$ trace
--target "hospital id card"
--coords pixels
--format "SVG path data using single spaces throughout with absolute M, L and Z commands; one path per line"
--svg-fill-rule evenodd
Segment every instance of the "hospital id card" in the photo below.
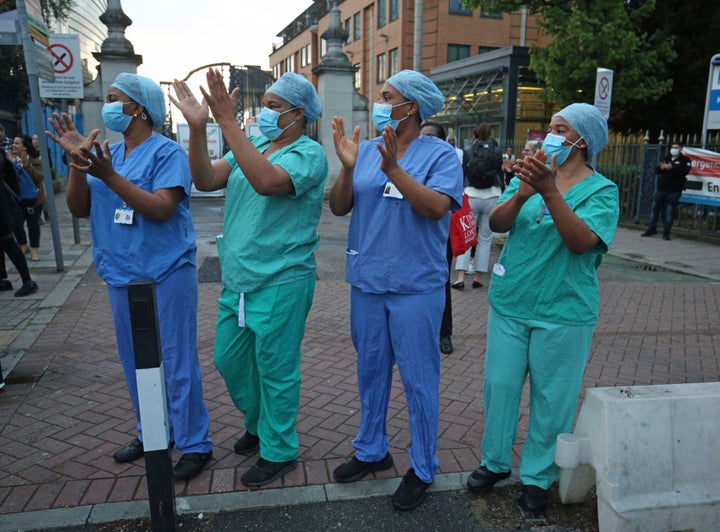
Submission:
M 403 199 L 403 195 L 391 181 L 388 181 L 385 186 L 383 196 L 385 197 L 397 199 Z
M 134 221 L 134 210 L 127 207 L 115 209 L 114 222 L 117 224 L 132 225 Z

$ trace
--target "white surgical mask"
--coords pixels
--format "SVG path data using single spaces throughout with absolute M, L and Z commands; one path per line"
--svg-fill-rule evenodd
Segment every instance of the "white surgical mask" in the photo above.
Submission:
M 675 148 L 671 148 L 670 153 L 672 157 L 676 157 L 679 155 L 680 151 L 679 149 Z

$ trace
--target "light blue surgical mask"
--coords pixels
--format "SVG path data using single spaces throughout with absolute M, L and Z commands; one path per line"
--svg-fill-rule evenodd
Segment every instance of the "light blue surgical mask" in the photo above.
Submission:
M 394 105 L 387 103 L 374 103 L 373 105 L 372 116 L 373 124 L 378 131 L 382 132 L 387 125 L 389 125 L 394 129 L 396 129 L 400 122 L 408 117 L 408 115 L 401 119 L 392 119 L 391 116 L 393 108 L 399 106 L 411 103 L 410 101 L 406 101 L 399 104 Z
M 124 133 L 131 123 L 133 116 L 125 114 L 123 110 L 125 104 L 134 103 L 132 102 L 126 102 L 117 101 L 104 104 L 101 113 L 103 122 L 108 129 L 120 133 Z
M 573 147 L 576 147 L 578 142 L 583 138 L 581 137 L 576 141 L 568 146 L 562 145 L 567 141 L 566 137 L 550 133 L 548 133 L 545 138 L 542 145 L 542 149 L 548 156 L 548 161 L 549 163 L 553 155 L 556 155 L 555 163 L 558 166 L 562 165 L 566 160 L 570 154 Z
M 284 128 L 279 128 L 278 123 L 279 117 L 283 114 L 297 109 L 297 106 L 282 113 L 265 107 L 264 106 L 258 117 L 258 126 L 261 133 L 269 139 L 273 140 L 280 136 L 284 131 L 297 121 L 296 119 Z

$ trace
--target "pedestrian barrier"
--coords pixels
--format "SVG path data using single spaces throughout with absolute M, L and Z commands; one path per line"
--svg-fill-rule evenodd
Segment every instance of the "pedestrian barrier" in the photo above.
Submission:
M 573 433 L 558 434 L 555 461 L 561 469 L 559 479 L 560 500 L 564 503 L 580 503 L 594 484 L 597 490 L 598 518 L 600 531 L 637 531 L 716 530 L 720 521 L 720 462 L 717 458 L 720 447 L 720 382 L 588 389 Z

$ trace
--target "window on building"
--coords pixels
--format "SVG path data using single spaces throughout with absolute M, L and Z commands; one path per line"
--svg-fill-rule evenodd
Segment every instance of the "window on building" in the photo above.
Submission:
M 350 43 L 352 40 L 353 35 L 351 31 L 351 19 L 349 18 L 345 20 L 344 24 L 344 28 L 348 36 L 346 40 L 346 43 Z
M 387 19 L 387 0 L 377 0 L 377 27 L 380 28 L 386 25 Z
M 395 75 L 398 71 L 398 60 L 399 56 L 398 52 L 398 48 L 394 48 L 388 52 L 388 56 L 389 76 Z
M 305 67 L 307 64 L 306 48 L 304 46 L 301 50 L 301 67 Z
M 384 82 L 386 78 L 386 53 L 382 53 L 377 55 L 376 66 L 376 71 L 377 73 L 376 78 L 376 82 L 379 83 Z
M 470 16 L 472 15 L 472 11 L 466 8 L 462 5 L 460 0 L 449 0 L 449 14 L 459 15 Z
M 394 20 L 398 19 L 399 15 L 399 0 L 390 0 L 390 2 L 389 9 L 390 7 L 389 18 L 390 22 L 394 21 Z
M 358 12 L 353 15 L 353 39 L 357 41 L 361 39 L 361 14 L 362 13 Z
M 362 81 L 361 64 L 357 63 L 352 66 L 356 69 L 354 75 L 354 85 L 355 89 L 360 90 L 362 86 Z
M 486 11 L 485 9 L 481 9 L 480 13 L 480 17 L 485 18 L 498 19 L 502 19 L 502 13 L 501 11 L 493 12 Z
M 310 66 L 312 63 L 312 44 L 310 43 L 305 47 L 306 51 L 307 62 Z
M 447 61 L 448 63 L 469 57 L 470 53 L 470 45 L 448 44 L 447 55 Z
M 478 54 L 482 54 L 485 53 L 498 49 L 497 47 L 481 46 L 479 46 L 478 49 Z

